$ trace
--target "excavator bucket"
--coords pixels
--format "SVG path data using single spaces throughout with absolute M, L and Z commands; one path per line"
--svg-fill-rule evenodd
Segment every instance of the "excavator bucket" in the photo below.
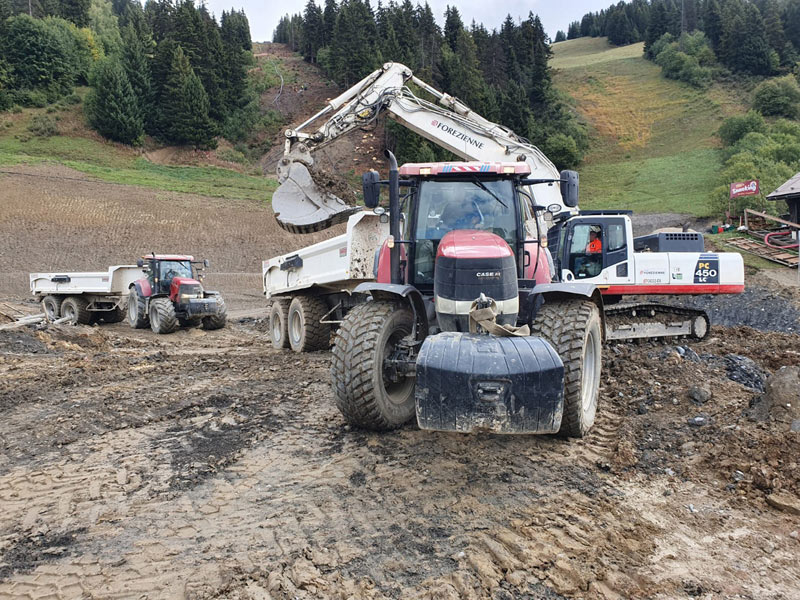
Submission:
M 272 205 L 277 221 L 282 228 L 293 233 L 311 233 L 320 231 L 347 220 L 350 215 L 361 210 L 361 207 L 351 207 L 335 195 L 322 189 L 314 182 L 307 167 L 299 162 L 292 162 L 280 172 L 281 184 L 273 194 Z

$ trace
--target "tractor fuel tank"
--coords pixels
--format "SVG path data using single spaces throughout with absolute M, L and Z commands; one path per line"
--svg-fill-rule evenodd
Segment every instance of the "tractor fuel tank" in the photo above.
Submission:
M 562 419 L 564 366 L 560 358 L 548 341 L 538 337 L 503 337 L 455 332 L 445 332 L 425 338 L 416 362 L 416 389 L 415 394 L 417 421 L 421 429 L 464 432 L 481 431 L 500 433 L 539 434 L 558 433 Z

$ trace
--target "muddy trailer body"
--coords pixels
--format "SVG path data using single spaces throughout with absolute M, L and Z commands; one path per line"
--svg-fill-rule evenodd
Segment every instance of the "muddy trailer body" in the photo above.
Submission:
M 377 258 L 389 234 L 388 215 L 363 210 L 348 219 L 347 233 L 293 252 L 267 260 L 262 263 L 263 292 L 271 304 L 271 321 L 275 324 L 272 341 L 278 346 L 302 352 L 329 348 L 331 326 L 338 324 L 347 312 L 358 300 L 350 295 L 359 284 L 376 280 Z
M 44 311 L 49 318 L 54 319 L 60 316 L 72 316 L 76 322 L 89 323 L 93 319 L 101 318 L 107 322 L 118 322 L 124 319 L 125 298 L 131 285 L 138 279 L 142 277 L 143 269 L 134 265 L 110 266 L 107 271 L 30 273 L 30 289 L 35 298 L 43 303 Z

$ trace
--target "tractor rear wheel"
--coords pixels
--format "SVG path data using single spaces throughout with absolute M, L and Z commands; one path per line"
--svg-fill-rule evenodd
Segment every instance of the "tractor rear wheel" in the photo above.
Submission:
M 598 306 L 592 301 L 568 300 L 556 302 L 546 302 L 540 309 L 531 326 L 531 334 L 545 338 L 558 353 L 564 365 L 564 409 L 559 434 L 566 437 L 584 437 L 593 425 L 597 409 L 602 356 L 602 323 Z
M 288 339 L 291 349 L 296 352 L 308 352 L 318 350 L 329 349 L 331 336 L 330 325 L 319 322 L 328 311 L 327 305 L 319 298 L 311 296 L 297 296 L 291 302 L 289 306 L 287 323 Z
M 152 331 L 158 334 L 168 334 L 173 332 L 178 328 L 178 323 L 173 303 L 169 298 L 161 297 L 151 300 L 150 305 L 149 318 Z
M 62 300 L 59 296 L 48 295 L 43 299 L 42 304 L 43 309 L 46 316 L 49 321 L 53 321 L 57 319 L 61 316 L 61 310 Z
M 399 342 L 412 333 L 414 316 L 410 309 L 388 302 L 371 301 L 360 305 L 351 310 L 341 323 L 334 342 L 331 371 L 336 404 L 348 423 L 361 428 L 378 431 L 397 429 L 415 416 L 415 379 L 411 377 L 391 378 L 384 368 L 385 361 L 394 354 Z
M 269 316 L 269 324 L 270 338 L 275 349 L 283 349 L 289 347 L 289 341 L 287 325 L 288 317 L 288 300 L 277 298 L 272 301 Z
M 135 288 L 131 288 L 128 298 L 127 310 L 128 318 L 128 322 L 131 328 L 138 329 L 146 328 L 149 324 L 149 318 L 146 311 L 146 304 L 144 299 L 140 298 Z
M 92 313 L 87 309 L 88 303 L 85 299 L 79 296 L 70 296 L 62 302 L 61 309 L 61 316 L 69 318 L 69 322 L 73 324 L 89 324 L 92 318 Z
M 202 327 L 206 330 L 214 330 L 223 328 L 225 326 L 227 318 L 227 311 L 223 298 L 218 296 L 217 298 L 218 306 L 218 311 L 216 314 L 205 317 L 202 320 Z

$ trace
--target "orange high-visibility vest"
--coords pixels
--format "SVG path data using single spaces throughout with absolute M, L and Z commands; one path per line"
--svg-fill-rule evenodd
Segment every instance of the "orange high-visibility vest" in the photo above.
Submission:
M 600 239 L 595 239 L 588 244 L 586 250 L 587 253 L 602 253 L 602 244 Z

